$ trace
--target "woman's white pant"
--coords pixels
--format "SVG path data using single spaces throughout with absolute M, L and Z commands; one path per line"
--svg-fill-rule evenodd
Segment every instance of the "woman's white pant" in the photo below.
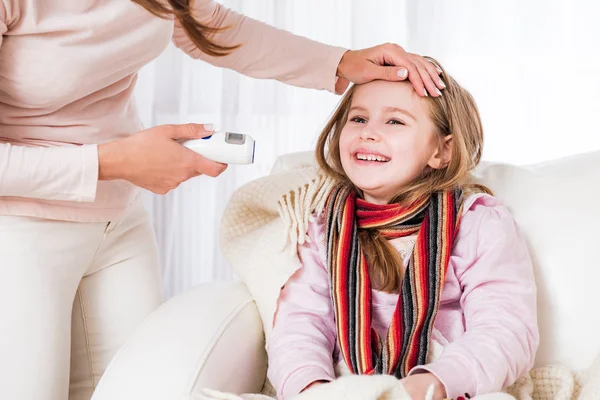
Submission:
M 0 216 L 0 399 L 15 400 L 87 400 L 114 354 L 147 315 L 161 303 L 160 275 L 155 237 L 147 214 L 141 204 L 134 207 L 119 220 L 108 223 L 80 223 L 46 220 L 26 217 Z

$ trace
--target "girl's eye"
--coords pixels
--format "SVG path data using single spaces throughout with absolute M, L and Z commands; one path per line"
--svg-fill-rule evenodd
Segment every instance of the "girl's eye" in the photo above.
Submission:
M 406 125 L 403 122 L 395 119 L 391 119 L 393 120 L 388 121 L 388 124 L 397 125 Z
M 366 119 L 365 119 L 361 117 L 355 117 L 351 118 L 352 123 L 353 122 L 360 123 L 366 123 Z

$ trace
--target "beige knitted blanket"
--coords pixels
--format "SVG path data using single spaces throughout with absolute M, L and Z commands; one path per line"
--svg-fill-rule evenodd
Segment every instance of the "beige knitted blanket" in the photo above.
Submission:
M 269 175 L 246 184 L 234 193 L 225 211 L 221 228 L 221 245 L 224 255 L 236 274 L 249 288 L 261 316 L 266 336 L 270 334 L 280 289 L 294 272 L 301 266 L 297 256 L 297 246 L 307 240 L 306 231 L 313 214 L 321 211 L 333 183 L 326 179 L 312 166 L 302 166 L 285 172 Z M 600 400 L 600 356 L 593 365 L 586 371 L 574 372 L 563 366 L 548 366 L 534 369 L 505 391 L 518 399 L 554 400 Z M 338 397 L 337 388 L 349 394 L 344 388 L 364 385 L 364 379 L 372 378 L 373 384 L 370 399 L 387 399 L 404 397 L 384 397 L 385 389 L 378 396 L 376 380 L 384 380 L 388 378 L 362 377 L 351 376 L 338 379 L 346 383 L 322 385 L 315 387 L 326 392 L 323 398 L 318 390 L 313 391 L 314 397 L 298 397 L 298 400 L 334 399 L 339 398 L 349 399 L 353 397 Z M 232 395 L 208 391 L 207 399 L 241 399 Z

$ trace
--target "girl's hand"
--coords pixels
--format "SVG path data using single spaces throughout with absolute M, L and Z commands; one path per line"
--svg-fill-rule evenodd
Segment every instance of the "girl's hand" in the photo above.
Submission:
M 432 384 L 434 388 L 432 400 L 443 400 L 446 396 L 445 388 L 436 376 L 431 373 L 422 373 L 409 376 L 401 380 L 404 387 L 407 392 L 413 400 L 424 400 L 427 391 Z
M 336 85 L 336 93 L 340 94 L 344 92 L 350 82 L 358 84 L 369 82 L 378 79 L 392 81 L 401 81 L 408 78 L 419 95 L 424 96 L 430 95 L 436 97 L 441 95 L 440 89 L 444 89 L 445 85 L 440 78 L 441 71 L 432 63 L 418 55 L 406 52 L 401 46 L 391 43 L 388 43 L 361 50 L 351 50 L 346 52 L 339 63 L 337 71 L 338 81 Z
M 226 169 L 227 165 L 211 161 L 178 143 L 177 140 L 201 138 L 213 134 L 212 125 L 207 127 L 197 124 L 186 124 L 182 125 L 164 125 L 151 128 L 138 133 L 124 139 L 98 145 L 99 169 L 99 180 L 124 179 L 140 187 L 158 194 L 164 194 L 175 188 L 181 183 L 193 177 L 204 174 L 215 178 Z

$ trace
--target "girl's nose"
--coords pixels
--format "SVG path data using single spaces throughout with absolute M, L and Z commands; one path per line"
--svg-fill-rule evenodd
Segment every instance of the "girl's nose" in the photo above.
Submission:
M 376 129 L 371 125 L 365 125 L 365 127 L 361 130 L 360 135 L 360 139 L 366 141 L 379 141 L 380 139 L 380 135 L 378 134 Z

